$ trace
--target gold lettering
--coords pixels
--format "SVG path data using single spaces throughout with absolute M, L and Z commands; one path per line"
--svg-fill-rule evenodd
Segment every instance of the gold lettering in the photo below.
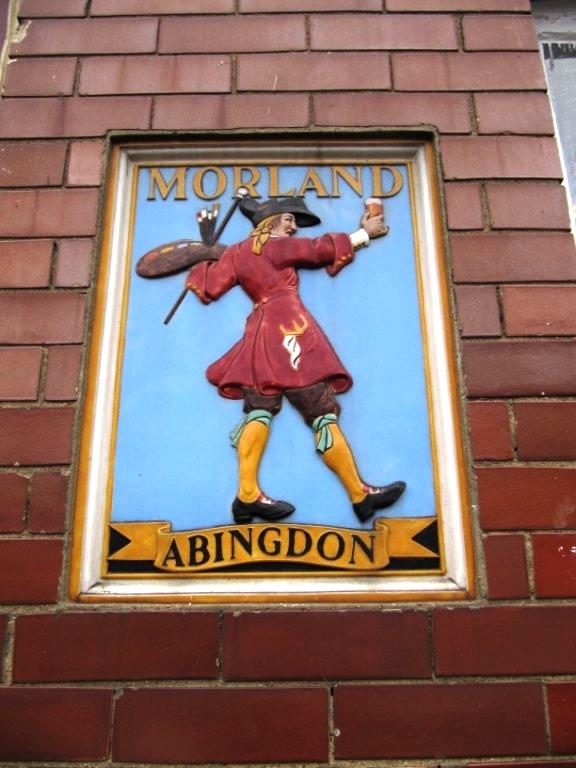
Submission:
M 401 173 L 398 168 L 391 166 L 372 166 L 373 192 L 373 197 L 392 197 L 399 193 L 403 186 L 404 181 Z M 392 176 L 393 180 L 392 187 L 385 191 L 382 182 L 382 171 L 388 171 Z
M 159 168 L 150 168 L 150 180 L 147 200 L 156 200 L 156 187 L 160 194 L 161 198 L 165 200 L 175 184 L 176 188 L 175 200 L 187 200 L 185 183 L 186 171 L 185 167 L 181 167 L 176 169 L 168 182 L 166 182 Z
M 349 185 L 358 196 L 362 197 L 362 175 L 361 166 L 355 166 L 355 176 L 343 166 L 332 166 L 332 197 L 340 197 L 339 178 Z
M 269 176 L 269 198 L 277 197 L 292 196 L 296 194 L 295 186 L 284 192 L 279 191 L 279 166 L 268 166 Z
M 317 172 L 314 168 L 309 168 L 298 192 L 298 196 L 303 197 L 307 190 L 315 190 L 318 197 L 330 197 L 324 186 Z
M 260 170 L 254 166 L 235 166 L 233 169 L 233 187 L 235 191 L 240 186 L 246 187 L 251 197 L 261 197 L 255 187 L 260 182 L 261 174 Z M 244 178 L 244 172 L 249 174 L 248 178 Z
M 203 200 L 210 200 L 215 199 L 221 196 L 225 190 L 227 181 L 225 173 L 221 168 L 214 166 L 209 166 L 198 170 L 193 177 L 193 189 L 196 196 Z M 216 177 L 216 189 L 211 195 L 204 190 L 204 179 L 207 173 L 213 173 Z

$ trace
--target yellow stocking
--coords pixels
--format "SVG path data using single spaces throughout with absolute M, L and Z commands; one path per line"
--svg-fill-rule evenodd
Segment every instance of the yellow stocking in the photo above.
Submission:
M 332 436 L 332 445 L 321 454 L 324 462 L 340 479 L 353 503 L 361 501 L 366 495 L 366 487 L 359 475 L 355 460 L 349 445 L 338 424 L 330 423 L 328 427 Z
M 237 446 L 238 462 L 238 481 L 239 485 L 238 496 L 241 501 L 249 503 L 257 500 L 261 492 L 258 482 L 258 473 L 261 460 L 268 439 L 269 431 L 267 426 L 261 422 L 255 420 L 245 425 L 242 432 Z

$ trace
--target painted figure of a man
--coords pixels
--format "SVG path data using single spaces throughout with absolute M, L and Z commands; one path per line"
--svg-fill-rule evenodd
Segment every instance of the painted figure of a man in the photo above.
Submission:
M 230 436 L 238 454 L 238 492 L 231 508 L 236 523 L 249 523 L 254 518 L 277 520 L 289 516 L 295 509 L 289 502 L 272 499 L 261 491 L 257 473 L 266 445 L 272 418 L 280 411 L 283 396 L 295 407 L 315 433 L 315 445 L 325 464 L 338 476 L 349 496 L 355 513 L 361 522 L 368 520 L 378 510 L 392 505 L 405 490 L 405 482 L 398 481 L 382 487 L 373 487 L 362 481 L 349 445 L 338 423 L 340 408 L 335 395 L 348 391 L 353 380 L 320 327 L 301 301 L 298 291 L 298 269 L 324 268 L 331 277 L 351 263 L 357 250 L 370 244 L 370 240 L 386 234 L 382 216 L 363 215 L 360 229 L 352 234 L 328 233 L 315 239 L 294 238 L 298 228 L 318 225 L 321 220 L 306 208 L 303 198 L 289 197 L 258 202 L 248 197 L 240 202 L 240 210 L 254 225 L 249 239 L 227 248 L 218 261 L 199 263 L 190 272 L 185 285 L 206 305 L 239 284 L 254 304 L 242 338 L 223 356 L 207 368 L 207 377 L 223 397 L 243 400 L 245 418 Z

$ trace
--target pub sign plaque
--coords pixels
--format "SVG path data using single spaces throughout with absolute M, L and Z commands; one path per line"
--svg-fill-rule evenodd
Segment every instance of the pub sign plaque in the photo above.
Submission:
M 237 140 L 113 144 L 111 152 L 77 475 L 71 593 L 75 599 L 204 602 L 354 602 L 408 599 L 456 599 L 472 594 L 468 496 L 459 412 L 455 358 L 432 142 L 407 135 L 403 138 Z

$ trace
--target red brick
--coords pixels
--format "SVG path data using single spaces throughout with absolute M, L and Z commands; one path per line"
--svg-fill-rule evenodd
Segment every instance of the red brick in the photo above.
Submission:
M 507 286 L 503 291 L 503 302 L 506 333 L 510 336 L 539 335 L 549 336 L 572 335 L 576 334 L 576 286 Z
M 65 464 L 71 461 L 71 444 L 74 413 L 73 408 L 56 408 L 44 409 L 35 408 L 31 409 L 0 409 L 0 464 L 15 465 Z
M 20 18 L 45 17 L 77 17 L 84 16 L 87 4 L 86 0 L 21 0 L 18 14 Z
M 4 96 L 55 96 L 72 94 L 77 60 L 73 58 L 42 58 L 34 59 L 12 59 L 7 67 Z
M 65 142 L 0 142 L 0 187 L 41 186 L 60 185 L 63 179 L 66 148 Z
M 445 178 L 450 179 L 491 178 L 556 178 L 561 179 L 563 175 L 555 139 L 551 137 L 454 137 L 444 138 L 441 144 L 442 162 Z
M 260 16 L 246 17 L 234 16 L 162 19 L 160 28 L 159 51 L 163 53 L 203 53 L 234 52 L 239 53 L 249 51 L 261 52 L 283 50 L 305 50 L 306 44 L 305 17 L 287 16 L 274 17 Z
M 0 343 L 15 344 L 27 344 L 46 343 L 51 344 L 81 342 L 83 337 L 84 327 L 85 295 L 68 292 L 50 293 L 46 292 L 28 292 L 24 293 L 12 293 L 0 295 Z
M 12 688 L 0 688 L 0 708 L 3 726 L 0 732 L 0 759 L 22 761 L 86 760 L 94 761 L 104 760 L 107 756 L 113 692 L 104 690 L 48 689 Z
M 464 359 L 469 396 L 486 397 L 571 395 L 576 392 L 576 344 L 572 341 L 480 342 L 470 341 L 465 346 Z
M 576 534 L 567 534 L 553 533 L 551 534 L 534 534 L 532 537 L 534 564 L 535 590 L 537 596 L 541 598 L 570 598 L 576 596 Z
M 100 186 L 102 178 L 105 146 L 102 141 L 87 141 L 85 142 L 75 142 L 71 144 L 67 176 L 67 181 L 70 186 Z
M 513 762 L 509 761 L 504 762 L 492 761 L 490 763 L 490 768 L 573 768 L 575 762 L 561 759 L 559 760 L 540 760 L 520 761 L 514 760 Z M 485 768 L 486 763 L 468 763 L 466 768 Z
M 488 15 L 464 16 L 463 23 L 464 44 L 465 50 L 538 50 L 538 43 L 533 21 L 530 16 L 508 15 L 499 14 L 492 16 Z
M 576 751 L 576 682 L 559 682 L 547 684 L 547 692 L 551 734 L 551 745 L 554 753 L 571 753 Z
M 77 236 L 94 234 L 96 226 L 96 216 L 99 191 L 90 189 L 56 189 L 32 191 L 25 190 L 16 192 L 8 191 L 0 192 L 0 236 L 16 237 L 39 236 Z
M 79 90 L 82 94 L 115 94 L 228 92 L 231 88 L 231 62 L 230 57 L 219 55 L 199 55 L 195 56 L 155 56 L 89 57 L 83 60 Z
M 501 336 L 498 302 L 495 288 L 491 286 L 459 286 L 456 290 L 457 301 L 462 335 L 466 337 L 483 336 Z
M 328 760 L 328 706 L 326 690 L 303 688 L 277 689 L 183 689 L 127 690 L 117 703 L 112 752 L 113 759 L 121 762 L 202 763 L 322 762 Z
M 23 616 L 17 619 L 13 674 L 16 682 L 48 682 L 107 680 L 195 679 L 216 677 L 218 649 L 218 615 L 214 613 L 181 613 L 172 612 L 150 613 L 73 613 L 54 615 Z
M 54 539 L 39 539 L 13 540 L 5 539 L 0 541 L 0 601 L 7 604 L 27 604 L 56 603 L 58 598 L 58 585 L 62 563 L 62 541 Z M 0 745 L 2 736 L 6 737 L 6 720 L 0 717 L 4 727 L 0 730 Z M 8 757 L 0 747 L 0 757 Z
M 6 615 L 0 615 L 0 647 L 4 649 L 5 645 L 6 637 L 8 629 L 8 623 L 9 617 Z M 0 662 L 0 674 L 1 672 L 2 666 Z
M 167 14 L 206 14 L 233 13 L 235 9 L 235 0 L 194 0 L 194 4 L 187 0 L 92 0 L 91 9 L 91 16 L 141 15 L 152 14 L 158 15 Z
M 469 419 L 472 441 L 472 452 L 474 460 L 501 460 L 512 459 L 514 455 L 511 439 L 507 407 L 505 402 L 476 402 L 469 404 Z
M 509 675 L 574 673 L 576 669 L 576 608 L 560 606 L 508 606 L 477 609 L 445 609 L 434 611 L 433 626 L 436 655 L 436 670 L 439 675 Z
M 188 129 L 201 128 L 214 129 L 265 127 L 305 127 L 309 121 L 309 100 L 306 94 L 283 94 L 262 96 L 246 94 L 227 96 L 197 96 L 191 101 L 191 97 L 177 96 L 161 96 L 157 98 L 153 122 L 153 127 L 163 129 Z
M 91 271 L 93 240 L 64 240 L 59 242 L 57 262 L 54 279 L 54 285 L 58 287 L 84 287 L 89 285 Z
M 453 757 L 467 755 L 481 756 L 535 754 L 546 753 L 546 737 L 542 691 L 538 684 L 460 684 L 359 686 L 337 687 L 335 695 L 335 725 L 340 732 L 335 746 L 337 759 L 380 759 L 384 754 L 387 759 Z
M 497 229 L 503 228 L 518 229 L 569 229 L 570 225 L 567 207 L 566 193 L 563 187 L 558 184 L 544 183 L 526 183 L 519 184 L 509 183 L 487 183 L 487 192 L 493 227 Z
M 51 241 L 36 241 L 10 241 L 0 242 L 0 288 L 23 288 L 46 287 L 49 283 L 51 263 L 52 245 Z
M 452 236 L 451 240 L 454 276 L 457 282 L 495 282 L 500 283 L 526 281 L 561 281 L 576 280 L 576 250 L 573 237 L 567 233 L 495 232 L 483 234 L 461 234 Z
M 17 401 L 30 400 L 37 400 L 40 372 L 42 360 L 42 350 L 38 348 L 15 347 L 13 348 L 0 348 L 0 399 Z
M 546 83 L 539 55 L 535 53 L 399 53 L 392 56 L 395 89 L 414 91 L 526 90 L 545 89 Z
M 111 129 L 120 130 L 144 129 L 149 127 L 151 108 L 151 97 L 105 97 L 37 98 L 0 100 L 0 137 L 11 138 L 99 136 Z
M 69 477 L 59 472 L 40 472 L 34 474 L 32 478 L 29 514 L 28 519 L 28 529 L 34 533 L 64 533 Z
M 249 13 L 306 12 L 367 11 L 382 11 L 382 0 L 240 0 L 240 13 Z
M 315 124 L 330 126 L 353 126 L 410 125 L 419 124 L 434 125 L 441 131 L 447 133 L 467 133 L 470 129 L 470 122 L 467 98 L 464 94 L 428 93 L 413 94 L 405 93 L 351 93 L 333 94 L 318 94 L 314 99 Z M 364 86 L 364 82 L 358 84 Z
M 479 185 L 471 183 L 452 183 L 445 186 L 445 193 L 448 227 L 453 230 L 483 229 L 483 216 Z
M 427 616 L 423 613 L 411 612 L 395 613 L 355 612 L 329 613 L 252 613 L 230 614 L 225 617 L 224 634 L 224 677 L 229 680 L 360 679 L 395 677 L 425 677 L 431 675 L 427 633 Z
M 238 57 L 238 91 L 288 91 L 366 89 L 366 90 L 389 89 L 391 84 L 389 62 L 387 57 L 381 54 L 335 53 L 287 53 L 283 54 L 262 54 L 242 55 Z
M 451 16 L 423 15 L 411 17 L 380 14 L 356 16 L 336 15 L 311 17 L 311 48 L 323 50 L 375 50 L 380 51 L 410 49 L 454 49 L 458 47 L 454 20 Z
M 44 392 L 47 401 L 59 401 L 76 400 L 78 396 L 78 386 L 82 353 L 82 347 L 78 345 L 57 346 L 49 348 L 47 371 Z
M 530 0 L 386 0 L 386 7 L 388 11 L 497 11 L 506 12 L 521 11 L 531 11 Z
M 474 96 L 478 121 L 478 129 L 481 134 L 511 133 L 516 134 L 546 134 L 553 135 L 554 129 L 549 99 L 545 93 L 479 93 Z
M 24 517 L 26 509 L 26 497 L 28 482 L 27 478 L 11 473 L 0 473 L 0 497 L 2 500 L 0 507 L 0 532 L 5 533 L 16 533 L 21 532 L 24 528 Z
M 158 20 L 141 18 L 124 20 L 112 19 L 70 19 L 65 21 L 52 19 L 33 21 L 22 41 L 13 45 L 10 50 L 10 55 L 26 56 L 64 54 L 125 53 L 140 53 L 155 52 Z
M 547 467 L 487 467 L 477 469 L 478 491 L 481 525 L 486 530 L 501 530 L 555 528 L 559 529 L 576 527 L 576 470 L 569 468 Z
M 576 402 L 518 402 L 514 407 L 517 425 L 517 433 L 518 455 L 521 460 L 572 460 L 576 458 Z
M 503 535 L 499 536 L 488 536 L 484 542 L 484 551 L 486 564 L 488 585 L 488 597 L 493 600 L 519 598 L 527 597 L 529 593 L 525 547 L 523 537 L 516 535 Z

